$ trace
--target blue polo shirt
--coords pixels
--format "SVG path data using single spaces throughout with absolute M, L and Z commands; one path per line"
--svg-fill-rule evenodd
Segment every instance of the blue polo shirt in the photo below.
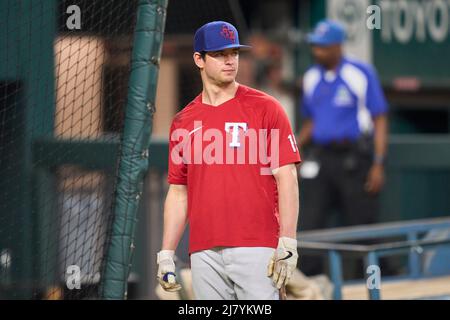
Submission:
M 335 71 L 328 71 L 319 65 L 315 65 L 308 69 L 303 78 L 303 104 L 302 113 L 304 118 L 311 119 L 313 123 L 312 139 L 314 143 L 323 144 L 345 140 L 356 141 L 362 133 L 371 135 L 373 131 L 373 125 L 372 118 L 376 116 L 387 112 L 387 103 L 375 70 L 369 65 L 344 57 Z

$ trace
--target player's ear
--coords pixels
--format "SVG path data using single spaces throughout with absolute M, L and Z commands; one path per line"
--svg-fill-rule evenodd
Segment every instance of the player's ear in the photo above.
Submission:
M 194 52 L 193 56 L 194 62 L 198 68 L 202 69 L 204 66 L 204 57 L 201 53 L 197 52 Z

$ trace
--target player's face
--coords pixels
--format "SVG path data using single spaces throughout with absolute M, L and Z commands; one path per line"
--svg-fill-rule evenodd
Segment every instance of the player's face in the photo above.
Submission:
M 239 53 L 239 49 L 229 49 L 218 51 L 208 52 L 205 57 L 203 61 L 201 66 L 197 65 L 204 70 L 207 80 L 217 85 L 225 85 L 235 81 L 236 76 L 238 71 Z
M 336 63 L 340 58 L 341 53 L 341 49 L 340 45 L 333 45 L 329 46 L 312 46 L 311 48 L 314 59 L 317 63 L 325 67 L 329 67 Z

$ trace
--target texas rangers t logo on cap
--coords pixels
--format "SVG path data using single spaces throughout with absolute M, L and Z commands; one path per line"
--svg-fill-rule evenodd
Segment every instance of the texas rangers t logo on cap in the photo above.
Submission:
M 231 29 L 229 29 L 227 25 L 223 25 L 220 34 L 225 38 L 230 40 L 234 43 L 235 43 L 236 39 L 234 31 Z

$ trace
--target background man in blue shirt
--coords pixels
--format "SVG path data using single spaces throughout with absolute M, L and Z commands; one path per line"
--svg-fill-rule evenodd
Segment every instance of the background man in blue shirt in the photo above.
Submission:
M 332 214 L 336 209 L 339 213 L 340 224 L 345 226 L 372 223 L 377 221 L 378 195 L 384 183 L 384 160 L 386 156 L 387 128 L 387 104 L 375 70 L 369 65 L 343 56 L 342 45 L 345 39 L 345 31 L 341 25 L 331 20 L 324 20 L 318 23 L 314 31 L 308 38 L 316 64 L 309 68 L 303 77 L 302 127 L 298 137 L 298 143 L 301 148 L 308 146 L 300 172 L 303 179 L 303 207 L 300 228 L 304 230 L 325 228 L 329 226 Z M 309 275 L 322 272 L 318 263 L 307 263 L 312 260 L 307 257 L 302 263 L 302 271 Z

